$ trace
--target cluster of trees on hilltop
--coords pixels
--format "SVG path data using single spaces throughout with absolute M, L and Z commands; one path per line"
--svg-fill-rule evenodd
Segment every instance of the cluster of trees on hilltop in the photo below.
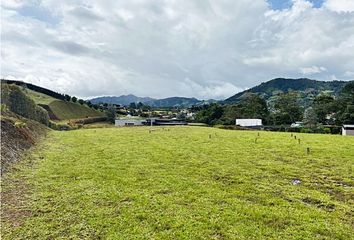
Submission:
M 336 98 L 327 94 L 321 94 L 315 97 L 310 106 L 306 108 L 300 104 L 298 92 L 294 91 L 285 93 L 280 93 L 272 104 L 272 106 L 267 105 L 267 103 L 260 95 L 253 93 L 245 93 L 239 102 L 234 104 L 228 104 L 224 105 L 215 103 L 199 107 L 198 111 L 195 117 L 196 121 L 205 123 L 211 125 L 221 124 L 226 125 L 235 125 L 235 118 L 261 118 L 266 125 L 288 125 L 297 121 L 302 121 L 309 126 L 315 126 L 318 124 L 329 125 L 327 124 L 339 125 L 345 123 L 354 123 L 354 81 L 345 86 Z
M 27 83 L 20 81 L 2 79 L 1 80 L 2 85 L 15 85 L 35 91 L 49 96 L 59 100 L 63 100 L 64 101 L 78 103 L 82 105 L 86 105 L 91 108 L 104 110 L 105 109 L 100 108 L 100 105 L 96 104 L 92 104 L 90 101 L 86 101 L 82 99 L 78 99 L 77 97 L 68 95 L 69 94 L 63 94 L 41 87 L 37 86 L 33 84 Z
M 42 93 L 44 94 L 60 100 L 65 100 L 65 97 L 66 95 L 58 93 L 48 89 L 37 86 L 32 84 L 19 81 L 2 79 L 1 80 L 2 83 L 12 84 L 24 87 L 37 92 Z
M 48 112 L 40 106 L 36 105 L 34 101 L 24 94 L 18 86 L 14 85 L 5 84 L 1 84 L 1 105 L 2 109 L 7 108 L 11 111 L 17 114 L 26 118 L 34 120 L 43 124 L 48 125 L 49 123 L 49 119 Z

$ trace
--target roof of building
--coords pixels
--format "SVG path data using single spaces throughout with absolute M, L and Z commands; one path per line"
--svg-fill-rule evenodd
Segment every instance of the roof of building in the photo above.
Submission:
M 351 125 L 343 125 L 344 128 L 354 128 L 354 124 L 349 124 Z
M 247 118 L 238 118 L 235 120 L 261 120 L 263 119 L 252 118 L 254 119 L 249 118 L 245 119 Z

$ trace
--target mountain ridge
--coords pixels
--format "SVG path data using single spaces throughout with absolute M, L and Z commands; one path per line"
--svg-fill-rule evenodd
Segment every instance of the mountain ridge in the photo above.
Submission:
M 141 102 L 144 104 L 154 107 L 188 107 L 202 103 L 205 101 L 192 97 L 193 98 L 183 97 L 176 97 L 178 96 L 159 99 L 147 97 L 139 97 L 132 94 L 127 94 L 129 95 L 113 96 L 107 96 L 99 97 L 91 99 L 89 100 L 94 104 L 104 103 L 113 104 L 118 104 L 127 106 L 131 103 L 136 103 Z M 212 100 L 207 100 L 210 101 L 214 101 Z
M 323 81 L 305 78 L 300 78 L 296 79 L 290 78 L 276 78 L 260 84 L 244 91 L 238 93 L 224 100 L 224 103 L 230 103 L 237 102 L 241 99 L 244 94 L 249 93 L 254 93 L 259 94 L 267 100 L 268 99 L 282 92 L 285 93 L 292 91 L 298 91 L 316 95 L 322 92 L 328 91 L 333 93 L 333 95 L 337 95 L 344 86 L 353 81 L 343 81 L 339 80 L 327 81 Z

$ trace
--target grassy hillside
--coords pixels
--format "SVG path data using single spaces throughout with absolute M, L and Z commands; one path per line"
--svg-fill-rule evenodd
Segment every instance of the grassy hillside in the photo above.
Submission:
M 288 133 L 277 133 L 261 132 L 256 143 L 257 132 L 230 131 L 218 129 L 191 127 L 175 127 L 168 130 L 160 128 L 149 134 L 149 128 L 90 129 L 64 132 L 51 132 L 49 138 L 31 156 L 27 162 L 35 162 L 35 167 L 29 167 L 25 161 L 2 181 L 4 198 L 3 239 L 209 239 L 353 239 L 353 194 L 354 138 L 341 136 L 298 134 L 301 144 Z M 26 188 L 21 190 L 21 182 L 26 181 Z M 16 199 L 10 205 L 5 199 Z M 306 153 L 309 146 L 310 154 Z
M 77 119 L 89 117 L 101 117 L 105 114 L 92 108 L 90 108 L 86 105 L 82 105 L 78 103 L 69 102 L 55 98 L 44 93 L 43 92 L 51 92 L 51 94 L 58 94 L 47 89 L 41 88 L 35 85 L 22 83 L 14 81 L 6 81 L 2 80 L 1 82 L 2 86 L 10 86 L 16 84 L 19 86 L 19 89 L 35 102 L 38 106 L 39 105 L 48 111 L 49 117 L 53 120 L 64 120 Z M 44 89 L 42 93 L 37 91 L 34 89 Z M 32 89 L 28 88 L 27 89 L 28 85 L 32 87 Z
M 25 89 L 24 91 L 26 94 L 28 96 L 35 101 L 36 104 L 42 104 L 47 105 L 56 100 L 58 100 L 54 98 L 45 94 L 28 89 Z
M 63 101 L 59 100 L 55 100 L 48 105 L 53 112 L 60 120 L 75 119 L 90 117 L 95 117 L 104 116 L 104 113 L 98 111 L 88 107 L 85 105 L 81 105 L 77 103 Z
M 62 120 L 77 119 L 89 117 L 95 117 L 104 116 L 104 114 L 94 109 L 88 107 L 88 106 L 77 103 L 69 102 L 61 100 L 56 99 L 47 95 L 28 89 L 24 90 L 28 96 L 34 100 L 37 104 L 46 105 L 50 108 L 46 110 L 51 111 L 55 116 L 58 120 Z

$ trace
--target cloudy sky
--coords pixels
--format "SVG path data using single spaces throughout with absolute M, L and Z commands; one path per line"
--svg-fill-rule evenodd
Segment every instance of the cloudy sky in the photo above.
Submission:
M 228 97 L 240 91 L 276 77 L 289 77 L 296 78 L 305 77 L 322 80 L 330 80 L 334 79 L 347 80 L 354 79 L 354 0 L 179 0 L 1 0 L 1 77 L 28 81 L 54 90 L 82 97 L 129 94 L 154 97 L 184 96 L 205 99 L 213 98 L 220 99 Z

